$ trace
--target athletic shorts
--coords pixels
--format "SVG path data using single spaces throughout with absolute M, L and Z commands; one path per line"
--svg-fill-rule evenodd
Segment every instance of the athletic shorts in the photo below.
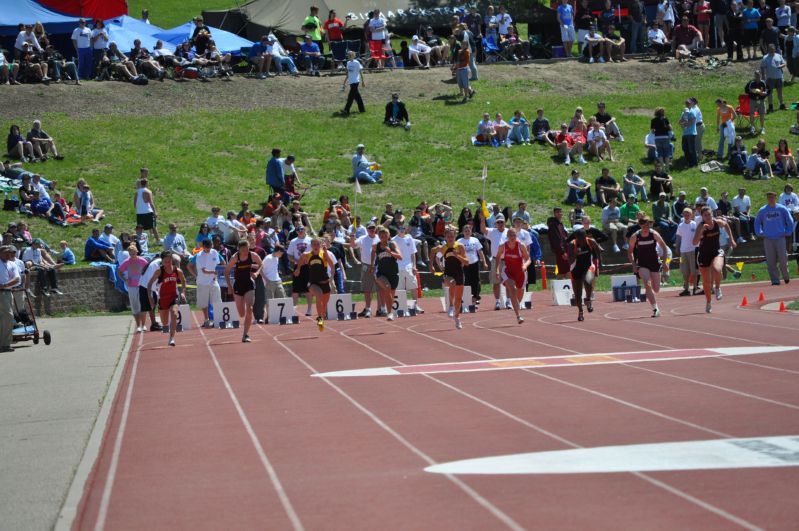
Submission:
M 233 287 L 234 295 L 245 296 L 247 293 L 252 292 L 254 293 L 255 287 L 255 283 L 252 279 L 247 283 L 243 283 L 235 282 Z
M 164 311 L 169 309 L 173 306 L 178 305 L 178 296 L 176 293 L 174 296 L 167 298 L 162 297 L 158 300 L 157 304 L 160 310 Z
M 505 282 L 511 280 L 514 282 L 516 289 L 523 289 L 525 284 L 526 278 L 523 270 L 509 272 L 507 269 L 503 269 L 502 274 L 502 281 Z
M 328 281 L 329 282 L 315 283 L 309 283 L 308 287 L 308 291 L 310 292 L 310 288 L 314 286 L 316 286 L 322 292 L 320 293 L 326 294 L 331 292 L 330 282 Z
M 576 39 L 575 29 L 573 25 L 564 26 L 562 25 L 560 29 L 562 41 L 567 42 L 574 42 Z M 571 51 L 566 51 L 569 56 Z
M 363 264 L 361 272 L 361 288 L 362 292 L 373 292 L 375 289 L 375 278 L 374 273 L 370 270 L 368 266 L 364 265 Z
M 711 255 L 701 253 L 697 253 L 697 262 L 699 267 L 711 267 L 713 260 L 717 257 L 724 257 L 724 250 L 720 248 L 717 254 Z
M 379 278 L 384 282 L 388 284 L 392 290 L 396 290 L 399 283 L 399 275 L 381 275 Z
M 399 272 L 399 280 L 398 289 L 404 290 L 410 294 L 411 294 L 414 298 L 418 289 L 418 283 L 416 277 L 411 270 L 401 269 Z
M 221 300 L 221 291 L 219 285 L 215 283 L 211 285 L 197 285 L 196 295 L 197 299 L 196 303 L 198 308 L 203 309 L 207 308 L 211 304 L 218 304 Z
M 298 275 L 292 277 L 292 293 L 301 294 L 305 294 L 308 290 L 308 267 L 309 266 L 305 265 L 300 268 L 300 271 Z
M 768 78 L 770 79 L 766 79 L 766 83 L 769 90 L 777 89 L 781 89 L 783 86 L 783 79 L 779 79 L 773 78 L 775 79 Z
M 141 313 L 140 292 L 138 287 L 133 287 L 128 289 L 128 295 L 132 314 L 135 316 Z
M 149 213 L 145 214 L 136 214 L 137 224 L 142 225 L 144 230 L 150 230 L 154 228 L 156 224 L 155 217 L 154 213 Z
M 255 290 L 253 289 L 242 294 L 236 293 L 235 297 L 243 299 L 244 303 L 249 306 L 253 306 L 255 301 Z
M 756 113 L 762 116 L 765 114 L 765 99 L 759 99 L 750 98 L 749 103 L 750 101 L 750 116 L 752 113 Z
M 150 291 L 147 287 L 141 286 L 137 289 L 139 289 L 139 296 L 140 312 L 149 312 L 154 310 L 154 307 L 150 305 L 149 299 L 149 295 Z M 157 307 L 158 297 L 156 293 L 152 293 L 154 303 Z
M 640 278 L 645 282 L 659 282 L 660 275 L 660 271 L 653 271 L 645 267 L 639 267 L 638 270 Z
M 461 273 L 459 276 L 457 273 L 453 275 L 444 275 L 443 278 L 445 282 L 453 284 L 457 286 L 464 286 L 464 275 Z

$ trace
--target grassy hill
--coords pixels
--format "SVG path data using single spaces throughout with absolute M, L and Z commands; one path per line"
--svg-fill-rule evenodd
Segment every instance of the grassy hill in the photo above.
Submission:
M 127 0 L 130 16 L 139 18 L 143 9 L 148 9 L 150 14 L 150 21 L 154 24 L 164 28 L 170 28 L 180 25 L 201 14 L 203 10 L 222 10 L 231 8 L 236 6 L 236 2 L 229 0 L 194 0 L 190 2 L 183 0 Z M 238 2 L 242 4 L 246 2 Z
M 706 148 L 716 148 L 713 99 L 722 96 L 734 101 L 749 75 L 752 64 L 730 66 L 708 73 L 672 64 L 585 65 L 571 62 L 548 65 L 482 67 L 475 99 L 461 106 L 445 68 L 424 72 L 406 71 L 367 75 L 367 114 L 340 118 L 334 112 L 343 106 L 342 77 L 280 78 L 264 81 L 238 78 L 230 82 L 152 83 L 146 88 L 111 82 L 69 86 L 26 86 L 13 88 L 19 104 L 0 110 L 4 123 L 26 124 L 36 116 L 44 120 L 45 129 L 57 139 L 68 160 L 31 166 L 53 180 L 70 198 L 77 178 L 86 177 L 117 231 L 130 230 L 134 223 L 132 197 L 139 166 L 149 166 L 162 226 L 175 220 L 191 238 L 212 204 L 235 209 L 244 198 L 253 206 L 265 199 L 264 166 L 273 145 L 296 155 L 302 180 L 311 186 L 302 203 L 317 221 L 329 198 L 352 192 L 349 161 L 356 144 L 365 142 L 368 154 L 384 165 L 386 185 L 365 186 L 357 211 L 363 215 L 378 214 L 386 200 L 407 209 L 424 199 L 433 202 L 449 198 L 458 209 L 481 193 L 480 171 L 484 161 L 489 165 L 488 199 L 510 205 L 526 199 L 538 223 L 563 197 L 569 169 L 553 159 L 553 150 L 547 147 L 475 148 L 468 143 L 482 112 L 501 112 L 508 118 L 517 107 L 531 118 L 542 105 L 553 126 L 569 118 L 578 104 L 591 113 L 600 99 L 619 118 L 627 143 L 613 143 L 617 162 L 574 165 L 592 182 L 605 164 L 618 179 L 629 164 L 647 176 L 642 143 L 654 106 L 664 105 L 675 123 L 686 96 L 697 96 L 706 115 Z M 713 197 L 745 183 L 755 204 L 760 203 L 767 188 L 782 188 L 782 183 L 756 182 L 723 173 L 702 174 L 696 169 L 684 170 L 678 162 L 673 172 L 677 187 L 694 196 L 700 186 L 708 186 Z M 382 108 L 392 90 L 400 90 L 409 107 L 414 127 L 408 132 L 382 126 Z M 41 220 L 31 220 L 32 230 L 52 244 L 63 238 L 80 250 L 89 230 L 85 227 L 57 228 Z M 767 117 L 768 146 L 785 136 L 796 147 L 788 129 L 794 120 L 793 112 L 778 112 Z M 787 101 L 795 99 L 795 86 L 786 87 Z M 0 224 L 19 217 L 3 211 Z

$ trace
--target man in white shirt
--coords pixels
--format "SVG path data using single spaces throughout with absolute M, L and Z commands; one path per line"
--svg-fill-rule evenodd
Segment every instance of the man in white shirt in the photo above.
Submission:
M 793 212 L 799 210 L 799 196 L 793 192 L 793 186 L 787 183 L 784 187 L 784 192 L 780 195 L 778 199 L 778 203 L 784 205 L 789 211 Z
M 266 53 L 271 56 L 273 62 L 275 63 L 278 74 L 284 73 L 284 68 L 287 69 L 292 76 L 299 76 L 299 73 L 292 58 L 286 54 L 284 50 L 274 35 L 270 34 L 268 37 Z
M 221 262 L 220 258 L 216 250 L 212 249 L 212 241 L 206 238 L 202 243 L 202 250 L 196 254 L 194 258 L 197 275 L 197 306 L 203 311 L 204 321 L 202 328 L 213 328 L 213 323 L 209 320 L 208 307 L 210 303 L 218 312 L 221 304 L 221 291 L 218 282 L 216 268 Z
M 43 51 L 33 31 L 33 25 L 29 24 L 26 24 L 23 31 L 20 31 L 16 38 L 15 43 L 14 55 L 17 60 L 20 58 L 23 48 L 23 43 L 28 43 L 32 49 L 41 54 Z
M 375 291 L 375 271 L 371 263 L 372 251 L 375 244 L 379 242 L 379 238 L 376 235 L 376 226 L 373 220 L 367 224 L 367 234 L 356 239 L 352 235 L 350 238 L 349 246 L 358 249 L 360 253 L 360 260 L 362 264 L 361 275 L 361 288 L 364 295 L 365 308 L 357 316 L 367 318 L 371 317 L 371 308 L 372 292 Z M 381 311 L 378 307 L 378 317 Z
M 700 189 L 700 194 L 695 200 L 694 204 L 701 204 L 710 207 L 714 215 L 717 215 L 718 208 L 717 204 L 713 198 L 708 195 L 708 190 L 705 186 Z
M 218 221 L 216 227 L 218 232 L 222 233 L 223 243 L 230 245 L 237 245 L 240 239 L 246 238 L 247 228 L 235 218 L 236 214 L 232 211 L 228 211 L 227 215 L 227 219 Z
M 512 17 L 506 12 L 506 8 L 503 4 L 499 8 L 499 13 L 497 16 L 498 31 L 500 36 L 504 36 L 507 37 L 509 32 L 509 28 L 513 22 Z
M 419 39 L 418 35 L 413 35 L 411 44 L 408 48 L 409 52 L 409 58 L 414 61 L 417 65 L 423 69 L 429 69 L 431 52 L 432 54 L 432 49 Z M 424 57 L 424 61 L 420 60 L 420 55 Z
M 505 217 L 501 214 L 495 215 L 495 228 L 486 227 L 485 218 L 481 216 L 481 232 L 489 238 L 490 244 L 491 264 L 489 280 L 492 285 L 495 298 L 495 310 L 500 310 L 500 292 L 501 278 L 496 275 L 496 271 L 502 267 L 497 268 L 496 256 L 500 246 L 507 235 L 507 230 L 505 227 Z M 506 305 L 510 303 L 506 301 Z
M 272 253 L 266 256 L 262 261 L 261 273 L 265 283 L 265 295 L 267 300 L 286 297 L 279 272 L 279 265 L 285 251 L 282 245 L 276 243 Z
M 310 250 L 312 238 L 306 235 L 306 231 L 304 226 L 301 225 L 296 228 L 297 237 L 291 240 L 287 250 L 287 254 L 293 270 L 296 267 L 302 255 Z M 292 276 L 292 297 L 294 305 L 296 305 L 300 294 L 305 294 L 307 305 L 306 316 L 311 316 L 311 295 L 308 289 L 308 266 L 306 265 L 301 268 L 299 276 Z
M 37 238 L 32 241 L 31 246 L 24 251 L 21 258 L 23 262 L 30 262 L 37 273 L 38 283 L 45 297 L 49 297 L 51 292 L 60 295 L 64 294 L 58 289 L 56 273 L 56 270 L 61 268 L 64 264 L 57 264 L 43 247 L 44 243 L 41 239 Z
M 746 192 L 745 188 L 738 188 L 738 195 L 732 199 L 731 203 L 733 210 L 733 215 L 738 217 L 740 221 L 743 236 L 750 240 L 755 240 L 754 225 L 755 217 L 750 215 L 751 207 L 751 198 L 744 192 Z
M 409 299 L 417 300 L 418 281 L 417 283 L 416 253 L 417 245 L 420 241 L 414 239 L 411 235 L 407 233 L 406 227 L 404 223 L 396 225 L 397 235 L 391 239 L 397 246 L 403 258 L 398 261 L 399 271 L 399 280 L 398 289 L 405 290 Z M 424 313 L 417 301 L 416 310 L 420 313 Z
M 217 225 L 221 222 L 225 222 L 225 218 L 220 214 L 221 208 L 217 206 L 213 206 L 211 210 L 211 215 L 205 220 L 210 232 L 221 233 L 220 227 Z
M 79 26 L 72 33 L 71 38 L 73 46 L 77 53 L 78 59 L 78 72 L 80 79 L 92 79 L 92 68 L 93 62 L 91 38 L 92 31 L 87 27 L 85 19 L 81 18 L 78 22 Z
M 677 228 L 676 235 L 676 242 L 675 247 L 679 250 L 680 264 L 680 271 L 683 277 L 683 291 L 679 293 L 679 296 L 687 296 L 691 295 L 690 286 L 692 282 L 695 290 L 693 290 L 696 295 L 698 280 L 696 258 L 696 249 L 693 243 L 695 233 L 697 226 L 693 212 L 690 208 L 685 208 L 682 213 L 683 217 Z
M 5 245 L 0 248 L 0 352 L 10 352 L 14 350 L 11 346 L 14 317 L 11 288 L 15 287 L 20 281 L 21 277 L 14 259 L 17 250 L 11 245 Z

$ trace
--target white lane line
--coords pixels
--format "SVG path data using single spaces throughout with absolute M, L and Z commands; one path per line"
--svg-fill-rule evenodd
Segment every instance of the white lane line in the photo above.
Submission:
M 376 424 L 400 443 L 430 466 L 437 464 L 437 462 L 388 425 L 378 416 L 337 385 L 325 378 L 319 378 Z M 477 503 L 488 511 L 510 529 L 517 531 L 524 531 L 523 527 L 516 522 L 508 515 L 485 498 L 459 478 L 453 475 L 445 474 L 444 476 Z M 274 336 L 262 326 L 256 324 L 256 327 L 268 335 L 314 375 L 319 372 L 291 348 L 283 342 L 279 341 L 279 336 Z M 336 332 L 346 337 L 342 332 Z M 328 326 L 328 330 L 335 331 Z
M 141 353 L 144 342 L 144 334 L 139 333 L 139 343 L 136 350 L 131 368 L 131 372 L 126 390 L 126 393 L 119 425 L 114 443 L 111 460 L 104 485 L 96 522 L 95 523 L 95 531 L 103 531 L 106 521 L 120 456 L 122 444 L 124 438 L 126 427 L 131 405 L 132 397 L 136 376 Z
M 278 476 L 250 422 L 220 364 L 208 338 L 197 319 L 196 315 L 192 311 L 192 317 L 205 342 L 208 351 L 219 375 L 237 412 L 242 423 L 258 455 L 262 465 L 268 476 L 278 496 L 282 506 L 295 531 L 302 531 L 304 528 Z
M 799 370 L 795 370 L 757 363 L 743 361 L 741 360 L 725 358 L 718 358 L 727 361 L 755 367 L 775 371 L 782 372 L 799 375 Z
M 760 530 L 761 528 L 737 516 L 664 482 L 640 472 L 631 472 L 631 474 L 645 481 L 712 513 L 717 515 L 743 528 L 753 530 Z M 731 438 L 731 435 L 675 418 L 599 392 L 547 375 L 538 373 L 529 369 L 521 369 L 527 372 L 585 391 L 622 404 L 635 409 L 645 411 L 659 417 L 669 419 L 724 438 Z M 426 374 L 426 377 L 439 383 L 462 395 L 472 399 L 505 416 L 573 448 L 583 448 L 576 443 L 522 419 L 503 409 L 466 392 L 452 385 Z M 414 326 L 406 328 L 413 333 L 448 345 L 486 359 L 496 359 L 478 352 L 414 330 Z M 385 357 L 392 360 L 387 354 L 379 353 Z M 376 351 L 372 347 L 366 346 L 370 350 Z M 576 351 L 570 351 L 579 354 L 583 354 Z

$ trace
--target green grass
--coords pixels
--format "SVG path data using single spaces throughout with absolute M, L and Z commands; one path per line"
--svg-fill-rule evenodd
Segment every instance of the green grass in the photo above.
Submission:
M 128 0 L 129 15 L 136 18 L 140 18 L 143 9 L 148 9 L 151 23 L 167 29 L 186 23 L 194 17 L 200 15 L 203 10 L 223 10 L 236 7 L 236 3 L 232 0 L 194 0 L 190 2 L 183 0 Z M 240 5 L 247 2 L 241 1 Z
M 786 307 L 790 310 L 799 311 L 799 301 L 795 301 L 788 303 Z
M 360 215 L 378 215 L 387 200 L 407 210 L 424 199 L 432 202 L 450 199 L 457 210 L 481 194 L 480 172 L 484 161 L 490 166 L 486 198 L 507 206 L 526 199 L 536 222 L 543 222 L 551 209 L 563 199 L 569 169 L 553 159 L 554 150 L 546 147 L 474 148 L 468 142 L 482 111 L 501 111 L 508 118 L 516 107 L 533 116 L 535 107 L 543 103 L 553 126 L 571 116 L 577 103 L 592 111 L 593 103 L 602 98 L 621 123 L 627 142 L 613 144 L 617 162 L 575 165 L 591 183 L 606 165 L 619 180 L 629 164 L 645 174 L 651 167 L 642 163 L 642 141 L 649 123 L 648 109 L 663 104 L 674 122 L 686 93 L 668 89 L 624 90 L 575 98 L 554 91 L 545 80 L 496 81 L 488 79 L 477 83 L 478 95 L 467 105 L 455 104 L 456 99 L 431 100 L 416 94 L 406 95 L 414 125 L 410 132 L 381 126 L 382 109 L 373 104 L 365 115 L 355 114 L 345 119 L 333 115 L 340 103 L 321 110 L 305 111 L 280 108 L 280 101 L 270 101 L 275 107 L 237 112 L 233 101 L 228 112 L 181 109 L 167 116 L 98 116 L 82 119 L 80 128 L 73 127 L 74 119 L 58 113 L 43 116 L 47 130 L 57 138 L 68 160 L 33 167 L 59 182 L 59 188 L 71 197 L 76 178 L 85 177 L 92 186 L 98 203 L 118 232 L 132 229 L 135 220 L 132 199 L 139 166 L 149 166 L 161 227 L 174 220 L 189 240 L 214 203 L 237 211 L 240 200 L 247 199 L 253 207 L 265 199 L 264 168 L 271 146 L 281 146 L 285 153 L 295 153 L 302 181 L 313 186 L 302 201 L 317 223 L 328 199 L 348 193 L 353 201 L 353 186 L 349 181 L 351 156 L 357 143 L 367 143 L 367 155 L 383 164 L 386 185 L 364 185 L 364 193 L 357 198 Z M 716 199 L 722 189 L 733 193 L 743 183 L 756 206 L 760 204 L 767 189 L 782 189 L 782 182 L 744 181 L 742 177 L 721 173 L 701 174 L 697 169 L 681 170 L 679 162 L 672 172 L 677 186 L 694 198 L 700 186 L 707 186 Z M 53 245 L 66 238 L 79 253 L 89 231 L 86 227 L 59 228 L 38 219 L 31 220 L 32 231 Z M 707 122 L 712 123 L 712 100 L 720 94 L 734 95 L 725 76 L 703 76 L 691 92 L 702 101 Z M 773 147 L 793 121 L 793 112 L 781 112 L 768 116 L 768 146 Z M 167 84 L 149 89 L 155 102 L 157 90 L 182 90 L 181 84 Z M 705 137 L 705 147 L 715 147 L 718 138 L 710 125 Z M 0 224 L 19 218 L 11 213 L 1 212 Z M 600 212 L 592 206 L 586 210 L 598 221 Z M 632 112 L 628 109 L 646 109 L 647 113 Z M 789 102 L 795 89 L 787 88 Z

